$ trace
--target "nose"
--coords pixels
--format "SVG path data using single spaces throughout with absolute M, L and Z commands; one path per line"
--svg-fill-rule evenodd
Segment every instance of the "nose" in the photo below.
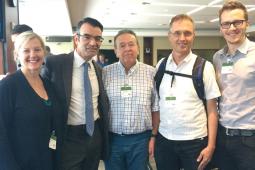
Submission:
M 130 45 L 126 45 L 125 51 L 126 50 L 132 49 L 131 48 L 131 46 Z
M 37 51 L 33 50 L 30 50 L 30 54 L 29 52 L 30 56 L 33 56 L 37 54 Z
M 184 40 L 186 38 L 184 34 L 184 32 L 182 32 L 179 36 L 180 41 L 181 40 Z
M 95 38 L 93 37 L 91 37 L 89 43 L 89 44 L 93 45 L 97 44 L 97 42 Z

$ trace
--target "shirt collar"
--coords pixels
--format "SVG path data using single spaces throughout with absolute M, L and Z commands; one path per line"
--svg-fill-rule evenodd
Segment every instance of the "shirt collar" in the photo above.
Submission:
M 246 54 L 248 53 L 249 43 L 249 41 L 247 37 L 244 42 L 240 45 L 238 49 L 241 53 Z
M 248 52 L 250 42 L 248 38 L 246 38 L 244 42 L 237 48 L 237 52 L 238 51 L 244 54 L 247 54 Z M 221 54 L 228 55 L 228 46 L 226 45 L 223 49 L 218 52 Z
M 186 63 L 190 61 L 192 57 L 193 54 L 191 50 L 188 55 L 182 60 L 184 61 L 181 61 L 180 65 L 182 63 Z M 169 56 L 169 59 L 167 64 L 173 64 L 173 62 L 176 66 L 176 64 L 173 59 L 172 52 Z
M 82 58 L 77 52 L 75 49 L 74 54 L 74 67 L 82 67 L 82 65 L 86 62 L 90 63 L 89 64 L 89 67 L 92 63 L 92 59 L 91 59 L 87 61 Z
M 139 64 L 138 60 L 136 60 L 136 64 L 130 68 L 130 71 L 129 69 L 128 74 L 133 74 L 131 73 L 135 72 L 135 70 L 137 70 Z M 125 68 L 121 62 L 119 60 L 118 64 L 120 69 L 124 74 L 125 72 Z

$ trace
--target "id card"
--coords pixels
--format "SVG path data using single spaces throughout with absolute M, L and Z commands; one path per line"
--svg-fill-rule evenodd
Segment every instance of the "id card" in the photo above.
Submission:
M 165 96 L 165 101 L 168 105 L 173 106 L 177 105 L 176 104 L 176 97 L 174 96 L 167 96 L 166 98 Z
M 233 62 L 228 62 L 230 63 L 224 63 L 222 64 L 222 68 L 221 73 L 224 74 L 229 74 L 233 72 L 233 68 L 234 64 Z
M 54 149 L 52 150 L 56 150 L 56 146 L 57 138 L 55 134 L 55 131 L 52 131 L 52 132 L 49 143 L 49 148 Z
M 126 85 L 122 87 L 121 88 L 121 97 L 124 98 L 128 98 L 132 96 L 132 90 L 131 86 Z

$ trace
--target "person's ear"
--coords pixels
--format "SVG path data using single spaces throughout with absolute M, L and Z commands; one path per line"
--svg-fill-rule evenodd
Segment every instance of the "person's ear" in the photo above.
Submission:
M 78 33 L 75 33 L 73 37 L 73 40 L 74 42 L 76 48 L 79 41 L 79 37 Z
M 246 23 L 246 28 L 250 27 L 250 22 L 248 20 Z

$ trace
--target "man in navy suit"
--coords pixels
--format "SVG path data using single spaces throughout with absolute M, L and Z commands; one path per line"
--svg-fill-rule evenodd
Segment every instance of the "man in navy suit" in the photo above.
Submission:
M 56 140 L 61 140 L 58 148 L 61 154 L 60 165 L 60 170 L 98 170 L 99 160 L 107 158 L 108 152 L 108 109 L 108 100 L 102 83 L 101 68 L 91 58 L 97 54 L 103 40 L 102 36 L 103 26 L 100 22 L 92 18 L 85 18 L 78 23 L 77 30 L 74 36 L 75 50 L 68 54 L 62 54 L 53 56 L 46 58 L 45 67 L 42 72 L 42 76 L 49 78 L 53 83 L 58 96 L 63 106 L 64 113 L 63 120 L 63 137 Z M 86 107 L 85 100 L 85 93 L 84 80 L 84 63 L 88 64 L 88 76 L 91 84 L 94 125 L 94 130 L 92 135 L 86 132 L 86 120 L 85 111 Z

